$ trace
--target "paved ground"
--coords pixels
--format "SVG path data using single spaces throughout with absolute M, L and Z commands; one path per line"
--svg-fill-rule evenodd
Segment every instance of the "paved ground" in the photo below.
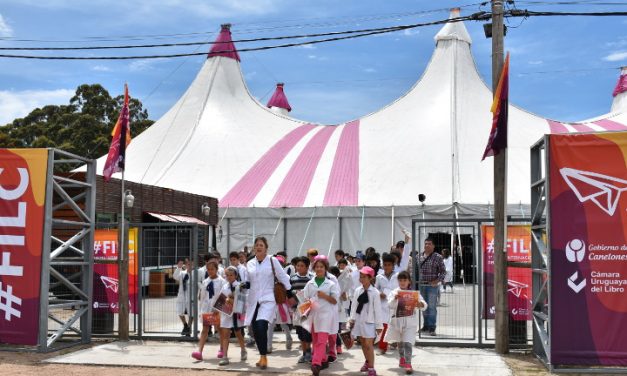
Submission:
M 179 368 L 183 369 L 226 370 L 250 373 L 257 371 L 253 364 L 258 360 L 255 350 L 249 349 L 249 361 L 239 362 L 239 350 L 232 347 L 232 363 L 227 367 L 219 367 L 215 355 L 217 351 L 217 343 L 210 343 L 205 349 L 205 360 L 201 362 L 193 360 L 190 356 L 195 344 L 187 343 L 146 341 L 148 342 L 131 341 L 131 342 L 114 342 L 47 359 L 48 363 L 112 366 L 127 366 Z M 416 348 L 414 358 L 415 375 L 425 376 L 429 375 L 482 376 L 489 375 L 498 376 L 513 375 L 505 362 L 491 350 L 451 348 L 432 348 Z M 269 357 L 269 368 L 265 373 L 273 373 L 297 375 L 310 373 L 308 366 L 296 364 L 298 354 L 296 350 L 276 349 Z M 339 361 L 333 364 L 323 374 L 348 375 L 360 375 L 359 368 L 364 361 L 358 346 L 340 356 Z M 376 357 L 376 367 L 380 375 L 390 375 L 401 374 L 395 353 Z

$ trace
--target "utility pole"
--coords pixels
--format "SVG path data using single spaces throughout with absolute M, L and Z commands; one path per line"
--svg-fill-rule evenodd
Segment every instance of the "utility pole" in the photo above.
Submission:
M 129 294 L 128 279 L 129 275 L 128 270 L 129 265 L 128 242 L 126 235 L 125 206 L 124 171 L 122 171 L 121 192 L 121 216 L 118 222 L 119 232 L 118 261 L 118 330 L 119 340 L 124 341 L 129 341 Z
M 494 218 L 495 227 L 494 244 L 494 292 L 495 314 L 495 349 L 498 354 L 505 354 L 509 352 L 509 313 L 507 295 L 507 251 L 506 247 L 507 231 L 507 215 L 506 211 L 507 195 L 507 147 L 494 156 L 494 207 L 495 211 Z M 491 0 L 492 20 L 492 81 L 493 93 L 495 93 L 504 63 L 504 43 L 503 0 Z

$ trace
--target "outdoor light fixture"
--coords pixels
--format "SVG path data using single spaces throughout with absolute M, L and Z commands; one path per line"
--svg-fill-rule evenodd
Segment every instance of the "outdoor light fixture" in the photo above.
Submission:
M 489 39 L 492 37 L 492 23 L 485 23 L 487 24 L 483 24 L 484 33 L 486 38 Z M 506 36 L 507 32 L 507 26 L 505 25 L 503 25 L 503 35 Z
M 131 208 L 133 207 L 135 198 L 132 194 L 131 190 L 126 190 L 124 199 L 125 201 L 126 207 Z
M 208 216 L 210 215 L 211 208 L 207 202 L 206 202 L 201 205 L 201 210 L 203 214 L 203 215 Z
M 424 204 L 424 203 L 426 199 L 426 195 L 421 193 L 421 194 L 418 195 L 418 198 L 420 202 Z

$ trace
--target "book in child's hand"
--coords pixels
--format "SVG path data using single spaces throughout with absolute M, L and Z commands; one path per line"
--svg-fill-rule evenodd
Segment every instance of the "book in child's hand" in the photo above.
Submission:
M 305 290 L 299 290 L 295 295 L 298 300 L 298 303 L 302 303 L 305 302 L 304 291 Z
M 352 348 L 354 344 L 354 340 L 353 340 L 351 331 L 350 330 L 347 330 L 340 332 L 340 338 L 347 350 Z
M 418 306 L 420 299 L 420 293 L 417 291 L 408 291 L 398 291 L 397 297 L 398 303 L 395 317 L 399 318 L 400 317 L 406 317 L 413 316 L 415 310 Z
M 297 310 L 299 314 L 303 317 L 307 316 L 309 313 L 311 309 L 311 301 L 307 301 L 303 303 L 299 305 L 298 304 Z
M 221 293 L 214 304 L 214 308 L 219 311 L 229 316 L 233 315 L 233 302 L 228 300 L 228 298 L 222 293 Z
M 211 326 L 211 325 L 215 326 L 219 326 L 220 324 L 220 317 L 219 312 L 209 312 L 211 313 L 206 313 L 202 314 L 203 325 L 207 326 Z

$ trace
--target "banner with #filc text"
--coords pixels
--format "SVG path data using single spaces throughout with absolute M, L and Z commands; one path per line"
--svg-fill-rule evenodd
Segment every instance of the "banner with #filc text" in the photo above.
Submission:
M 45 213 L 46 185 L 48 162 L 48 149 L 0 149 L 0 343 L 35 346 L 38 342 L 40 299 L 40 290 L 43 238 L 43 229 Z
M 551 300 L 549 304 L 551 311 L 551 363 L 559 365 L 614 366 L 627 366 L 627 132 L 610 132 L 606 133 L 586 134 L 551 135 L 549 139 L 550 217 L 550 248 Z

